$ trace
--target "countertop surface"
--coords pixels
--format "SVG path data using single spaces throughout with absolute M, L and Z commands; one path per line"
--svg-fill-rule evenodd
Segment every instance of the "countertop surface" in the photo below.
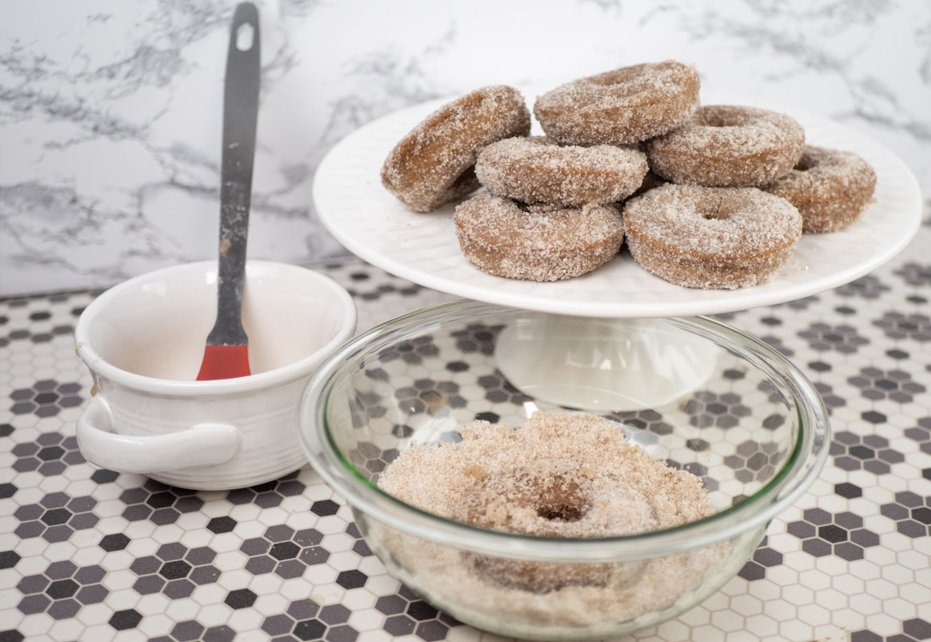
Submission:
M 471 640 L 492 638 L 439 613 L 393 580 L 366 547 L 341 500 L 308 468 L 262 486 L 227 492 L 196 492 L 170 488 L 142 477 L 98 469 L 84 461 L 74 439 L 74 424 L 90 394 L 91 377 L 74 354 L 72 333 L 76 318 L 97 293 L 83 292 L 0 300 L 0 584 L 0 639 L 127 640 L 325 639 L 340 642 L 359 640 Z M 700 605 L 679 618 L 633 636 L 638 640 L 836 640 L 904 642 L 931 639 L 931 261 L 931 227 L 926 223 L 904 253 L 874 273 L 837 289 L 787 304 L 720 316 L 778 348 L 816 383 L 831 413 L 833 440 L 828 466 L 806 495 L 771 523 L 766 539 L 740 573 Z M 352 291 L 359 310 L 360 329 L 450 297 L 403 281 L 357 261 L 320 268 Z

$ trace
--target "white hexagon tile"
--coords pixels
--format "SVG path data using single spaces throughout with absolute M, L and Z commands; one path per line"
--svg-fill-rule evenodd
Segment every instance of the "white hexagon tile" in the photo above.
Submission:
M 436 610 L 390 577 L 362 539 L 342 501 L 307 468 L 261 486 L 227 492 L 197 492 L 168 487 L 142 477 L 97 469 L 84 461 L 74 439 L 74 423 L 89 393 L 90 377 L 73 354 L 72 328 L 95 291 L 0 300 L 0 527 L 0 642 L 28 639 L 138 640 L 321 639 L 339 642 L 401 638 L 416 641 L 493 639 Z M 926 223 L 909 249 L 888 266 L 841 288 L 787 304 L 721 316 L 769 343 L 799 365 L 817 385 L 831 413 L 834 434 L 828 465 L 809 493 L 770 525 L 767 537 L 736 577 L 703 603 L 677 619 L 634 635 L 639 641 L 850 640 L 854 642 L 904 642 L 931 639 L 931 269 L 926 249 L 931 246 L 931 227 Z M 412 383 L 410 404 L 431 393 L 455 396 L 460 389 L 480 387 L 496 412 L 525 400 L 500 374 L 470 370 L 468 356 L 491 349 L 496 329 L 477 327 L 445 340 L 414 342 L 402 353 L 381 355 L 386 360 L 440 360 L 442 376 Z M 448 298 L 355 261 L 323 268 L 352 292 L 360 312 L 360 328 Z M 729 430 L 747 410 L 737 384 L 732 392 L 698 395 L 684 405 L 691 426 L 703 430 Z M 773 456 L 742 436 L 725 464 L 750 477 Z M 656 412 L 626 418 L 657 434 L 676 429 Z M 692 437 L 682 447 L 700 451 L 707 442 Z M 366 467 L 385 466 L 375 452 Z

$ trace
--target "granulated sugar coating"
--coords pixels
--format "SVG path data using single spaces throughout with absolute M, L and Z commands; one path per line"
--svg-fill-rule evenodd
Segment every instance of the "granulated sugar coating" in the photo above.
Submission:
M 620 249 L 624 232 L 620 213 L 610 205 L 588 205 L 575 209 L 552 206 L 522 206 L 514 201 L 482 192 L 456 207 L 454 219 L 458 241 L 463 254 L 483 271 L 498 276 L 536 281 L 552 281 L 570 278 L 592 271 L 613 258 Z
M 804 130 L 794 119 L 782 114 L 757 108 L 738 106 L 703 106 L 698 109 L 685 124 L 669 133 L 648 142 L 647 149 L 651 171 L 672 182 L 710 186 L 759 186 L 767 184 L 792 169 L 801 156 L 804 143 Z
M 534 113 L 547 135 L 564 144 L 582 145 L 605 144 L 619 145 L 636 143 L 668 132 L 683 122 L 698 104 L 699 78 L 695 68 L 670 60 L 665 62 L 639 64 L 584 78 L 562 85 L 540 96 L 535 102 Z
M 479 421 L 462 427 L 462 442 L 414 447 L 401 453 L 382 473 L 377 484 L 384 491 L 409 504 L 448 519 L 492 529 L 546 537 L 597 538 L 646 532 L 684 524 L 710 515 L 714 511 L 700 479 L 686 471 L 672 469 L 626 440 L 618 424 L 596 416 L 538 412 L 519 429 Z M 460 550 L 393 531 L 383 534 L 386 551 L 412 575 L 429 574 L 431 585 L 447 587 L 455 596 L 456 606 L 474 612 L 473 624 L 501 617 L 559 627 L 587 626 L 620 621 L 665 608 L 714 574 L 726 550 L 722 544 L 674 556 L 657 551 L 657 558 L 629 562 L 575 563 L 559 560 L 543 562 L 506 559 Z M 567 543 L 567 558 L 572 556 L 572 545 Z
M 806 146 L 801 158 L 793 170 L 764 188 L 768 192 L 787 199 L 798 209 L 803 218 L 803 231 L 807 233 L 822 233 L 839 231 L 857 220 L 873 199 L 876 183 L 876 173 L 870 165 L 855 153 L 812 146 Z
M 480 152 L 475 169 L 479 180 L 488 191 L 497 196 L 511 198 L 529 204 L 548 204 L 569 207 L 617 202 L 633 193 L 641 184 L 648 168 L 645 154 L 636 149 L 602 145 L 589 147 L 573 146 L 562 146 L 544 137 L 516 137 L 493 143 Z
M 447 202 L 464 196 L 479 186 L 472 169 L 479 151 L 488 144 L 509 137 L 527 135 L 530 129 L 530 115 L 522 96 L 517 90 L 507 86 L 491 86 L 474 91 L 440 108 L 419 124 L 392 149 L 382 166 L 381 177 L 383 185 L 413 211 L 424 212 L 432 210 Z
M 734 288 L 750 286 L 765 282 L 787 260 L 802 234 L 802 217 L 791 203 L 755 188 L 720 188 L 668 184 L 649 191 L 625 204 L 624 214 L 627 242 L 632 255 L 643 268 L 665 280 L 687 287 L 702 288 Z

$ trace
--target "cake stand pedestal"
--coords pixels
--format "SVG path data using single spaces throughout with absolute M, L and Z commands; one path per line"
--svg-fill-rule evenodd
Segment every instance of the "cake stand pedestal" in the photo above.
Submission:
M 638 319 L 601 319 L 594 323 L 590 320 L 557 315 L 547 315 L 522 320 L 503 329 L 497 338 L 494 355 L 498 369 L 512 385 L 527 395 L 556 405 L 595 412 L 630 411 L 663 406 L 701 387 L 715 370 L 717 350 L 696 336 L 685 343 L 680 335 L 674 339 L 644 327 L 646 321 Z

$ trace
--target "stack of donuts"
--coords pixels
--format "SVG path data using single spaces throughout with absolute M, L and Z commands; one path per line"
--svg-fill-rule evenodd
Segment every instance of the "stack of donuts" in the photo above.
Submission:
M 643 268 L 665 280 L 685 287 L 734 289 L 764 283 L 787 260 L 802 234 L 839 231 L 857 219 L 872 200 L 876 182 L 875 171 L 856 154 L 806 145 L 803 128 L 787 115 L 744 106 L 699 106 L 699 78 L 696 69 L 672 60 L 631 66 L 566 83 L 538 97 L 533 111 L 546 136 L 530 136 L 530 114 L 519 91 L 505 86 L 484 87 L 443 106 L 412 130 L 390 153 L 380 173 L 384 185 L 413 211 L 427 212 L 464 197 L 482 185 L 486 190 L 457 205 L 454 218 L 457 237 L 463 254 L 480 269 L 498 276 L 536 281 L 555 281 L 583 275 L 614 259 L 625 239 L 632 256 Z

